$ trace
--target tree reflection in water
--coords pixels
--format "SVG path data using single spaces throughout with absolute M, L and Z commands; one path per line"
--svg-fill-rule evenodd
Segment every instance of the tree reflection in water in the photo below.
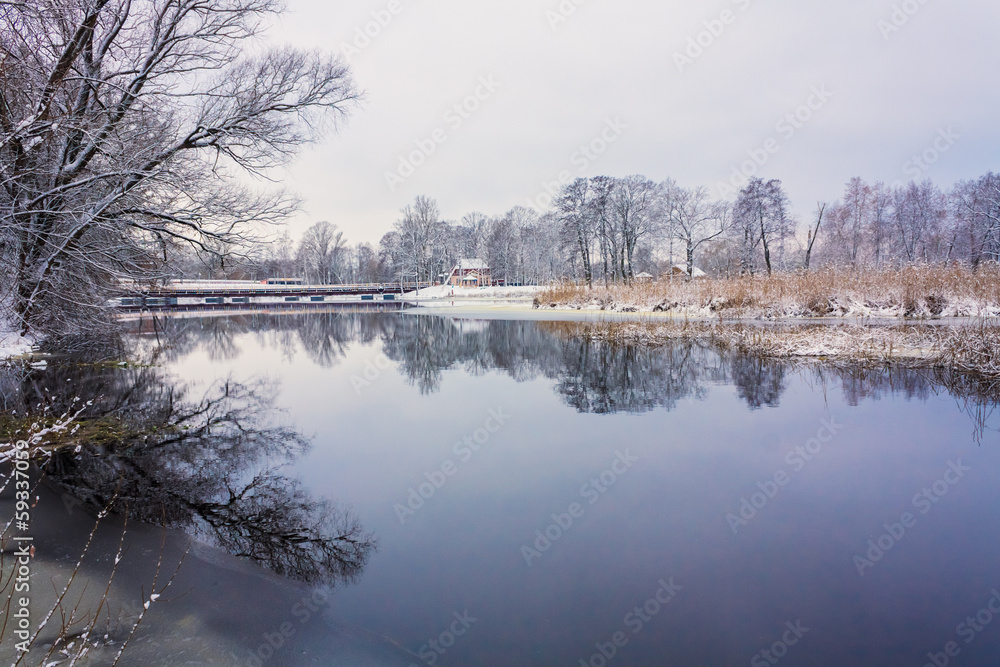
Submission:
M 9 412 L 46 402 L 54 413 L 67 410 L 73 397 L 96 398 L 73 445 L 58 450 L 47 465 L 47 473 L 85 500 L 100 507 L 114 498 L 118 508 L 144 520 L 188 527 L 226 549 L 286 575 L 310 582 L 348 582 L 358 577 L 375 544 L 349 509 L 310 496 L 298 482 L 283 475 L 280 468 L 308 448 L 305 438 L 282 423 L 272 406 L 276 387 L 267 381 L 219 382 L 200 395 L 154 368 L 99 368 L 67 365 L 43 371 L 9 369 L 0 373 L 0 407 Z M 378 344 L 408 382 L 424 394 L 439 391 L 445 371 L 460 369 L 475 376 L 499 371 L 521 382 L 546 377 L 565 404 L 583 413 L 639 413 L 655 409 L 673 410 L 681 400 L 703 398 L 712 385 L 732 385 L 750 409 L 779 406 L 793 372 L 825 390 L 838 386 L 851 404 L 890 393 L 921 399 L 947 392 L 972 419 L 974 433 L 980 438 L 1000 400 L 1000 387 L 985 378 L 930 368 L 835 366 L 748 357 L 701 342 L 679 341 L 655 349 L 591 340 L 570 324 L 505 321 L 480 322 L 394 313 L 333 312 L 159 320 L 154 329 L 149 320 L 136 324 L 135 354 L 154 361 L 175 359 L 199 347 L 217 359 L 238 358 L 242 336 L 250 336 L 292 358 L 303 350 L 312 362 L 324 367 L 336 366 L 353 343 Z
M 300 581 L 333 584 L 356 581 L 376 544 L 349 509 L 309 494 L 298 481 L 282 474 L 282 466 L 307 450 L 309 444 L 303 436 L 280 421 L 280 416 L 272 406 L 277 387 L 267 380 L 217 382 L 199 395 L 152 367 L 123 369 L 69 365 L 25 375 L 16 393 L 20 409 L 43 404 L 56 415 L 67 411 L 74 396 L 97 397 L 81 417 L 81 429 L 45 462 L 44 472 L 82 500 L 98 509 L 106 506 L 148 522 L 184 528 L 230 552 Z
M 901 367 L 870 368 L 862 365 L 801 362 L 754 357 L 719 349 L 701 341 L 679 340 L 665 346 L 649 347 L 602 342 L 587 337 L 583 325 L 568 322 L 480 321 L 389 313 L 331 313 L 270 315 L 195 319 L 167 319 L 161 326 L 171 345 L 166 348 L 168 355 L 183 354 L 196 345 L 212 350 L 233 350 L 236 336 L 250 333 L 292 357 L 300 346 L 315 363 L 328 367 L 337 364 L 350 344 L 380 342 L 385 355 L 397 364 L 398 372 L 424 395 L 439 391 L 444 372 L 456 369 L 475 375 L 499 371 L 520 382 L 542 377 L 553 380 L 555 391 L 566 404 L 584 413 L 638 413 L 660 408 L 673 409 L 679 400 L 703 397 L 711 384 L 731 384 L 750 409 L 779 406 L 792 372 L 824 387 L 838 385 L 850 404 L 889 393 L 924 399 L 934 394 L 949 393 L 972 419 L 975 434 L 980 438 L 1000 399 L 1000 386 L 990 379 L 944 369 Z

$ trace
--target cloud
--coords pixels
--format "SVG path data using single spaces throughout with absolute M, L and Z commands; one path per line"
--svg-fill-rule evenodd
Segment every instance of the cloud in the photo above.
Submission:
M 995 116 L 1000 90 L 989 83 L 1000 62 L 1000 53 L 986 48 L 1000 17 L 1000 6 L 984 0 L 956 3 L 928 0 L 886 41 L 878 23 L 892 17 L 896 0 L 797 3 L 792 1 L 724 0 L 710 4 L 672 0 L 562 0 L 565 17 L 554 29 L 546 12 L 560 12 L 560 0 L 436 0 L 345 2 L 289 0 L 290 11 L 272 33 L 272 39 L 339 51 L 380 17 L 379 30 L 351 61 L 368 98 L 343 131 L 311 150 L 288 171 L 288 185 L 305 197 L 306 211 L 294 225 L 296 234 L 320 218 L 336 222 L 352 241 L 377 242 L 403 206 L 419 193 L 438 198 L 445 216 L 454 220 L 472 209 L 496 214 L 537 194 L 540 184 L 564 169 L 574 151 L 598 132 L 607 118 L 620 117 L 630 125 L 627 133 L 587 169 L 587 175 L 643 173 L 656 180 L 672 177 L 686 185 L 713 185 L 775 132 L 776 122 L 803 103 L 813 86 L 827 85 L 837 95 L 762 168 L 762 176 L 784 180 L 796 211 L 807 217 L 818 199 L 834 200 L 852 175 L 891 182 L 902 177 L 905 162 L 932 142 L 939 128 L 953 125 L 963 138 L 925 174 L 945 186 L 995 168 L 1000 139 Z M 494 76 L 504 84 L 394 192 L 387 187 L 385 173 L 437 127 L 453 104 L 472 94 L 482 76 Z M 678 71 L 674 56 L 715 25 L 723 10 L 735 16 L 684 72 Z

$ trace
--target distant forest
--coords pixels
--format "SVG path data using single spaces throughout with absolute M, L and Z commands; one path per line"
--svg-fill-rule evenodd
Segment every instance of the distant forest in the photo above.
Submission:
M 405 209 L 376 247 L 368 243 L 350 244 L 335 225 L 323 221 L 312 226 L 296 244 L 286 233 L 278 242 L 259 246 L 238 262 L 225 265 L 225 256 L 210 254 L 202 261 L 192 254 L 183 265 L 187 275 L 256 278 L 298 275 L 312 282 L 392 282 L 402 278 L 435 281 L 461 258 L 480 258 L 489 263 L 494 279 L 509 283 L 542 284 L 557 280 L 593 283 L 626 282 L 643 272 L 658 276 L 678 265 L 688 274 L 696 267 L 718 277 L 832 266 L 882 269 L 918 263 L 960 263 L 971 266 L 1000 260 L 1000 175 L 990 173 L 943 190 L 930 180 L 894 186 L 851 178 L 838 201 L 819 203 L 813 216 L 803 221 L 791 213 L 789 198 L 780 180 L 751 179 L 732 202 L 714 199 L 706 187 L 686 188 L 671 180 L 658 183 L 643 176 L 580 178 L 560 188 L 546 212 L 519 206 L 496 216 L 472 211 L 457 221 L 443 220 L 436 200 L 421 196 Z

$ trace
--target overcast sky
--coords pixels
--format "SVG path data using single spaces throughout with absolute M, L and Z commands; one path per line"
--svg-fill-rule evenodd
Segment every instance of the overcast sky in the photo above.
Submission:
M 287 186 L 305 198 L 305 209 L 292 226 L 293 237 L 318 220 L 335 222 L 352 242 L 377 242 L 397 218 L 399 209 L 421 194 L 437 198 L 446 219 L 456 220 L 473 210 L 496 215 L 518 204 L 544 203 L 545 186 L 563 177 L 642 174 L 658 181 L 670 177 L 687 186 L 704 185 L 721 197 L 735 169 L 754 167 L 760 177 L 782 179 L 798 216 L 808 218 L 819 200 L 836 200 L 850 176 L 890 182 L 929 177 L 943 186 L 999 168 L 1000 146 L 1000 49 L 995 48 L 1000 6 L 995 0 L 841 0 L 835 3 L 776 0 L 423 0 L 288 0 L 289 10 L 269 34 L 276 41 L 351 53 L 349 61 L 366 98 L 339 133 L 308 149 L 289 169 Z M 400 166 L 401 158 L 421 163 L 412 173 Z M 925 155 L 933 165 L 913 162 L 914 155 Z

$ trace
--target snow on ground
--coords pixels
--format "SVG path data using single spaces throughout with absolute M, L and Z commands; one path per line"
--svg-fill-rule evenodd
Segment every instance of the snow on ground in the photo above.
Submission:
M 951 297 L 937 310 L 925 299 L 917 300 L 912 308 L 902 303 L 877 304 L 869 300 L 838 296 L 832 297 L 815 307 L 804 305 L 801 299 L 794 295 L 769 303 L 741 307 L 722 297 L 716 297 L 706 301 L 695 295 L 683 295 L 674 299 L 657 296 L 652 300 L 644 295 L 614 297 L 609 295 L 591 296 L 583 294 L 566 300 L 541 304 L 542 309 L 548 311 L 576 311 L 649 314 L 662 313 L 678 319 L 713 320 L 721 318 L 731 320 L 845 320 L 869 318 L 879 320 L 909 320 L 992 319 L 1000 318 L 1000 306 L 966 297 Z
M 9 311 L 4 308 L 4 304 L 0 302 L 0 362 L 18 356 L 30 353 L 35 342 L 34 340 L 21 336 L 16 326 L 8 320 L 7 314 Z
M 418 295 L 411 291 L 404 296 L 408 299 L 438 299 L 446 301 L 454 298 L 463 300 L 480 299 L 521 299 L 530 300 L 539 292 L 547 288 L 538 286 L 504 287 L 503 286 L 474 288 L 458 287 L 447 285 L 443 285 L 420 289 Z
M 5 325 L 0 324 L 0 361 L 6 360 L 16 356 L 24 355 L 31 352 L 34 341 L 28 338 L 22 337 L 17 332 L 1 329 Z

